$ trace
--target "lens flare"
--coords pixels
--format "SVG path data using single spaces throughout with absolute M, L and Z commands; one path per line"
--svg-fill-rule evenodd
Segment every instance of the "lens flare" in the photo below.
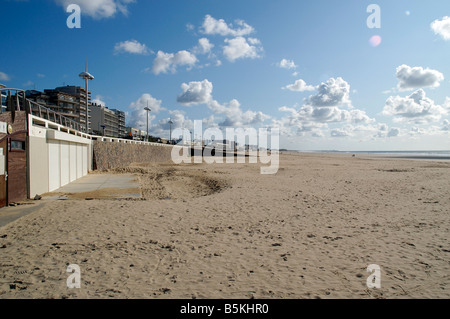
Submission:
M 369 42 L 372 47 L 377 47 L 381 44 L 382 40 L 381 36 L 375 35 L 370 38 Z

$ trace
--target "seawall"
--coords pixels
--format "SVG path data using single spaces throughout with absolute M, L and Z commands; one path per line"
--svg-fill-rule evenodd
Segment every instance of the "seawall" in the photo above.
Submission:
M 104 171 L 105 170 L 127 167 L 130 163 L 154 163 L 171 161 L 171 152 L 173 147 L 169 146 L 146 145 L 119 143 L 115 143 L 100 141 L 93 141 L 93 165 L 94 170 Z

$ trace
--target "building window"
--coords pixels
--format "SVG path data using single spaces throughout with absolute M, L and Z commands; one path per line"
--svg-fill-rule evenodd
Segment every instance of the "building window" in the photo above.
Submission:
M 11 140 L 10 145 L 10 151 L 25 151 L 25 141 L 17 141 Z

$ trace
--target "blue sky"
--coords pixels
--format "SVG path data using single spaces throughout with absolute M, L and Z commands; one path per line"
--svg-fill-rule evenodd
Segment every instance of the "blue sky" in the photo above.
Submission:
M 78 75 L 84 68 L 86 59 L 95 78 L 90 84 L 93 98 L 111 108 L 117 108 L 127 112 L 127 123 L 145 130 L 146 115 L 142 108 L 148 104 L 152 107 L 150 133 L 161 136 L 169 136 L 168 118 L 172 118 L 177 126 L 191 127 L 194 120 L 203 120 L 205 127 L 279 127 L 281 131 L 280 147 L 301 150 L 449 150 L 450 114 L 450 7 L 447 0 L 419 1 L 364 1 L 360 0 L 278 1 L 253 0 L 227 1 L 205 0 L 162 1 L 124 0 L 59 0 L 25 1 L 3 0 L 0 6 L 2 14 L 0 22 L 3 43 L 0 55 L 0 82 L 10 87 L 42 90 L 63 85 L 84 85 Z M 71 2 L 81 7 L 81 28 L 68 29 L 66 22 L 70 14 L 65 10 Z M 380 7 L 381 28 L 369 28 L 367 6 L 375 3 Z

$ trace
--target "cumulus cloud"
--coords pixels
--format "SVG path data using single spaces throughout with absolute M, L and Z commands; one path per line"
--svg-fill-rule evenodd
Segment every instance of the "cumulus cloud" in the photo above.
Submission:
M 234 27 L 232 24 L 228 24 L 222 19 L 216 19 L 210 15 L 206 15 L 201 28 L 200 31 L 205 34 L 210 35 L 233 36 L 236 37 L 248 35 L 254 32 L 254 28 L 249 25 L 242 20 L 236 20 L 235 23 L 238 27 Z
M 404 91 L 428 87 L 440 87 L 440 82 L 444 80 L 444 75 L 440 72 L 436 70 L 428 69 L 430 68 L 425 69 L 421 67 L 411 67 L 407 65 L 402 65 L 397 68 L 396 73 L 396 77 L 399 79 L 398 88 L 400 91 Z
M 200 29 L 200 33 L 213 36 L 216 35 L 227 37 L 224 41 L 225 44 L 222 47 L 222 54 L 228 61 L 233 62 L 237 60 L 246 58 L 253 59 L 261 57 L 261 53 L 264 51 L 260 39 L 248 36 L 256 31 L 255 29 L 242 20 L 235 20 L 233 24 L 225 22 L 223 19 L 216 19 L 210 15 L 206 15 Z M 209 58 L 215 58 L 217 66 L 221 65 L 221 62 L 212 51 L 214 45 L 206 38 L 201 38 L 198 45 L 193 50 L 194 53 L 199 54 L 208 54 Z
M 291 69 L 296 69 L 297 67 L 294 62 L 293 60 L 282 59 L 278 64 L 279 67 L 282 68 L 290 70 Z
M 260 57 L 260 53 L 263 49 L 262 48 L 261 43 L 258 39 L 254 38 L 249 38 L 247 39 L 243 37 L 238 37 L 231 39 L 226 39 L 224 40 L 226 44 L 223 49 L 223 53 L 226 58 L 231 62 L 233 62 L 238 59 L 247 58 L 255 59 Z
M 446 131 L 450 131 L 450 121 L 448 120 L 444 120 L 442 130 Z
M 298 110 L 291 108 L 283 107 L 278 110 L 291 113 L 291 119 L 295 118 L 296 121 L 303 122 L 332 123 L 343 123 L 366 124 L 374 122 L 364 111 L 357 109 L 353 109 L 349 97 L 350 85 L 340 77 L 336 79 L 332 78 L 326 82 L 317 87 L 318 93 L 309 97 L 306 101 L 306 104 L 302 105 Z M 338 107 L 342 105 L 347 106 L 351 110 L 345 110 Z M 298 82 L 304 87 L 305 87 L 304 80 L 303 82 Z
M 400 129 L 396 128 L 391 128 L 388 133 L 387 136 L 390 137 L 396 137 L 400 135 Z
M 155 59 L 153 65 L 152 72 L 157 75 L 161 73 L 166 73 L 170 72 L 175 73 L 178 66 L 187 66 L 190 70 L 198 61 L 195 55 L 185 50 L 183 50 L 176 53 L 166 53 L 162 51 L 158 51 Z
M 445 40 L 450 40 L 450 17 L 446 16 L 440 20 L 438 19 L 432 22 L 431 27 L 435 34 L 439 35 Z
M 120 42 L 115 45 L 114 50 L 115 54 L 124 53 L 136 54 L 141 55 L 145 55 L 151 53 L 151 50 L 147 48 L 148 47 L 144 44 L 139 43 L 137 40 L 129 40 L 121 42 Z
M 420 124 L 434 121 L 438 121 L 449 112 L 443 106 L 436 105 L 434 101 L 427 97 L 425 91 L 420 89 L 406 97 L 392 96 L 388 98 L 384 107 L 382 114 L 386 116 L 393 116 L 395 121 L 399 121 L 414 122 Z
M 127 126 L 131 126 L 140 129 L 145 130 L 147 122 L 147 111 L 143 109 L 148 106 L 152 110 L 149 113 L 149 124 L 156 116 L 154 115 L 165 109 L 161 107 L 162 101 L 158 100 L 151 96 L 151 94 L 145 93 L 136 101 L 131 103 L 128 107 L 127 118 Z
M 225 127 L 240 127 L 250 125 L 260 124 L 271 117 L 261 112 L 257 112 L 249 110 L 245 111 L 242 110 L 240 102 L 238 100 L 234 99 L 227 103 L 220 103 L 213 99 L 212 93 L 213 89 L 213 85 L 210 81 L 206 80 L 189 82 L 188 84 L 184 83 L 181 85 L 182 93 L 177 97 L 177 101 L 182 104 L 189 106 L 193 105 L 206 104 L 210 110 L 222 120 L 218 125 Z M 215 120 L 215 116 L 207 121 L 207 125 L 212 125 L 212 120 Z
M 344 80 L 340 77 L 336 78 L 331 78 L 326 82 L 319 85 L 317 89 L 318 93 L 309 97 L 308 102 L 311 105 L 315 107 L 329 107 L 342 105 L 344 106 L 351 107 L 351 103 L 349 97 L 350 89 L 350 85 Z
M 298 110 L 294 108 L 283 107 L 279 108 L 279 111 L 289 113 L 287 124 L 298 128 L 311 127 L 311 128 L 324 127 L 330 123 L 355 124 L 369 124 L 374 122 L 375 120 L 371 118 L 362 110 L 342 110 L 337 107 L 327 107 L 315 108 L 309 105 L 304 105 Z
M 288 107 L 284 106 L 279 108 L 280 112 L 287 113 L 287 116 L 282 117 L 278 124 L 283 125 L 287 131 L 290 128 L 296 131 L 296 134 L 302 136 L 307 132 L 313 137 L 321 137 L 325 136 L 323 132 L 330 125 L 336 126 L 340 124 L 345 126 L 338 128 L 334 128 L 329 133 L 333 137 L 337 137 L 354 136 L 356 131 L 359 134 L 374 134 L 380 130 L 374 124 L 376 120 L 367 115 L 365 111 L 354 108 L 349 97 L 350 85 L 341 78 L 331 79 L 317 87 L 317 94 L 311 96 L 303 101 L 306 103 L 298 107 Z M 385 129 L 384 137 L 387 133 L 387 125 Z M 340 107 L 345 105 L 345 109 Z M 377 134 L 381 136 L 382 132 Z
M 301 79 L 300 79 L 296 81 L 295 82 L 294 84 L 290 84 L 282 88 L 283 89 L 287 89 L 291 91 L 299 92 L 310 91 L 314 91 L 315 89 L 315 87 L 310 85 L 307 85 L 305 81 Z
M 309 105 L 303 105 L 298 113 L 301 119 L 309 121 L 324 123 L 355 123 L 353 124 L 370 123 L 375 121 L 369 117 L 364 111 L 360 110 L 343 110 L 337 107 L 317 107 L 315 108 Z
M 33 81 L 29 80 L 21 85 L 25 86 L 23 87 L 31 87 L 35 86 L 35 83 Z
M 65 8 L 71 4 L 76 4 L 80 6 L 82 14 L 90 16 L 96 19 L 107 18 L 113 17 L 117 12 L 127 15 L 128 13 L 128 5 L 136 0 L 54 0 L 59 4 Z
M 96 95 L 95 99 L 92 100 L 92 104 L 103 105 L 101 106 L 106 106 L 106 102 L 104 102 L 104 97 L 101 95 Z
M 443 106 L 450 114 L 450 97 L 446 97 L 446 99 Z
M 178 102 L 184 105 L 204 104 L 209 102 L 212 98 L 211 94 L 213 89 L 213 84 L 206 79 L 200 82 L 194 81 L 188 84 L 184 83 L 181 86 L 183 93 L 178 96 L 177 101 Z
M 198 41 L 198 46 L 195 47 L 194 51 L 199 54 L 206 54 L 210 53 L 213 48 L 214 48 L 214 44 L 213 44 L 206 38 L 200 38 Z
M 10 81 L 11 79 L 9 75 L 3 72 L 0 72 L 0 81 Z
M 249 125 L 255 125 L 261 123 L 270 118 L 271 117 L 261 112 L 257 112 L 249 110 L 244 112 L 241 108 L 241 105 L 239 101 L 234 99 L 228 103 L 222 104 L 214 100 L 209 103 L 208 102 L 208 106 L 215 114 L 224 115 L 225 119 L 218 125 L 225 127 L 241 127 Z
M 343 128 L 336 128 L 338 129 L 333 129 L 330 134 L 332 138 L 333 137 L 345 137 L 352 136 L 352 132 L 350 130 Z

